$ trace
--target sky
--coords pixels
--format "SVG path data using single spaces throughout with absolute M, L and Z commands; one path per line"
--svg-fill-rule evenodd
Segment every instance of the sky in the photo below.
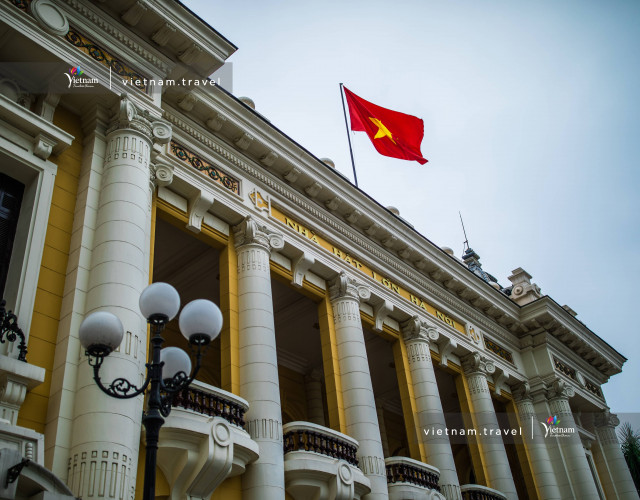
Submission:
M 424 119 L 423 155 L 430 161 L 426 165 L 379 156 L 363 132 L 351 133 L 359 187 L 384 206 L 394 205 L 417 230 L 437 245 L 451 247 L 457 256 L 462 255 L 464 238 L 459 216 L 461 212 L 471 247 L 481 256 L 481 264 L 505 287 L 512 270 L 522 266 L 547 295 L 575 310 L 582 322 L 629 359 L 620 374 L 613 377 L 603 389 L 612 412 L 640 414 L 637 382 L 640 378 L 640 329 L 634 319 L 637 299 L 633 291 L 640 281 L 637 258 L 640 239 L 640 174 L 636 166 L 640 153 L 640 1 L 473 0 L 319 1 L 283 0 L 183 0 L 185 4 L 239 48 L 229 59 L 233 64 L 233 94 L 253 98 L 257 111 L 316 156 L 332 158 L 338 170 L 353 179 L 339 88 L 340 81 L 357 95 L 382 106 Z

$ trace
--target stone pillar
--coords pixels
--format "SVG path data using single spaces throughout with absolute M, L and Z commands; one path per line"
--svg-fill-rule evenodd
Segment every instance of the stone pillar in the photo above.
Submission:
M 596 415 L 595 420 L 595 424 L 597 439 L 601 454 L 612 479 L 612 487 L 615 491 L 606 491 L 607 497 L 613 497 L 624 500 L 638 500 L 639 497 L 618 440 L 616 433 L 616 428 L 620 422 L 617 416 L 610 413 L 608 410 Z
M 414 392 L 419 433 L 425 451 L 427 463 L 441 470 L 439 483 L 441 491 L 448 500 L 457 500 L 461 499 L 460 487 L 449 438 L 446 432 L 446 424 L 430 352 L 430 341 L 438 340 L 438 331 L 434 328 L 429 328 L 427 323 L 415 316 L 402 325 L 403 340 L 406 346 L 409 368 Z
M 248 467 L 242 478 L 243 498 L 249 500 L 285 500 L 282 422 L 272 293 L 270 271 L 270 250 L 284 247 L 283 237 L 260 225 L 249 215 L 242 223 L 234 228 L 235 243 L 238 256 L 238 306 L 239 328 L 240 395 L 249 402 L 250 407 L 245 417 L 246 427 L 250 435 L 259 445 L 259 459 Z
M 105 385 L 122 376 L 138 386 L 144 378 L 147 346 L 147 325 L 138 308 L 138 300 L 141 292 L 149 283 L 150 234 L 152 190 L 150 164 L 153 141 L 168 142 L 171 136 L 171 127 L 163 121 L 152 121 L 148 113 L 139 111 L 125 96 L 106 136 L 107 143 L 101 180 L 94 233 L 84 235 L 83 244 L 93 248 L 85 308 L 86 314 L 101 310 L 107 310 L 117 315 L 123 323 L 125 334 L 121 347 L 104 361 L 100 374 Z M 101 392 L 93 380 L 93 372 L 83 352 L 79 360 L 68 476 L 68 483 L 75 496 L 86 498 L 133 499 L 141 430 L 142 396 L 126 400 L 115 399 Z
M 495 366 L 488 360 L 476 352 L 465 356 L 462 360 L 462 366 L 467 379 L 470 412 L 477 431 L 477 439 L 484 468 L 488 487 L 501 491 L 510 500 L 514 500 L 518 498 L 515 485 L 502 438 L 498 432 L 499 426 L 489 389 L 486 376 L 495 372 Z
M 358 454 L 359 466 L 371 483 L 371 492 L 362 500 L 377 500 L 388 499 L 386 472 L 382 445 L 364 338 L 359 309 L 360 299 L 367 300 L 370 296 L 370 291 L 343 272 L 330 283 L 329 292 L 333 310 L 339 369 L 341 376 L 347 434 L 359 442 Z
M 575 395 L 574 390 L 561 379 L 556 378 L 547 390 L 547 397 L 551 414 L 559 419 L 558 428 L 565 429 L 573 429 L 573 431 L 564 432 L 565 436 L 557 438 L 561 448 L 569 477 L 575 497 L 584 500 L 596 500 L 600 498 L 578 431 L 568 400 Z
M 321 380 L 322 374 L 319 370 L 315 369 L 304 377 L 307 402 L 307 412 L 309 421 L 318 425 L 325 426 L 324 409 L 322 394 L 322 385 Z
M 512 393 L 522 429 L 522 434 L 535 484 L 540 498 L 547 500 L 562 500 L 556 477 L 550 460 L 550 456 L 544 440 L 544 436 L 534 407 L 529 384 L 525 382 L 513 388 Z

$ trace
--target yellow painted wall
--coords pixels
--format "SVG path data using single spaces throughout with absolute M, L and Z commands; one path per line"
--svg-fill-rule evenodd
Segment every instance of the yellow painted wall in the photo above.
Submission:
M 58 165 L 39 276 L 32 322 L 29 337 L 27 358 L 29 363 L 45 368 L 46 372 L 44 383 L 35 388 L 27 394 L 19 414 L 18 425 L 31 428 L 40 433 L 44 433 L 57 333 L 64 289 L 75 207 L 82 157 L 82 148 L 83 136 L 79 117 L 59 106 L 54 115 L 53 123 L 75 137 L 71 146 L 57 157 L 53 157 L 49 160 Z
M 219 262 L 220 276 L 220 307 L 223 314 L 223 326 L 220 336 L 221 360 L 221 387 L 225 390 L 239 395 L 240 384 L 239 365 L 239 324 L 238 301 L 237 256 L 234 246 L 233 235 L 230 235 L 226 248 L 221 251 Z

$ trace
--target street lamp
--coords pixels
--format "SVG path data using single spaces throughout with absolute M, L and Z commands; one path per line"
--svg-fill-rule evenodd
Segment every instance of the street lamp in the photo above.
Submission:
M 180 308 L 180 296 L 170 284 L 160 282 L 149 285 L 142 293 L 139 300 L 140 311 L 147 319 L 152 333 L 150 340 L 152 353 L 151 362 L 146 364 L 147 376 L 140 388 L 124 378 L 117 378 L 106 386 L 100 378 L 99 371 L 106 357 L 120 345 L 125 330 L 119 318 L 110 312 L 100 311 L 88 315 L 80 325 L 79 337 L 94 372 L 94 379 L 100 389 L 110 396 L 121 399 L 133 398 L 148 390 L 147 408 L 143 414 L 142 422 L 146 431 L 146 449 L 143 500 L 154 500 L 157 450 L 160 429 L 170 412 L 173 396 L 188 386 L 194 379 L 201 365 L 201 359 L 209 343 L 219 335 L 223 321 L 221 311 L 213 302 L 203 299 L 197 299 L 184 306 L 179 318 L 179 326 L 182 334 L 188 341 L 193 354 L 195 348 L 196 363 L 191 376 L 191 360 L 186 352 L 176 347 L 161 348 L 164 341 L 161 335 L 166 326 L 177 314 Z

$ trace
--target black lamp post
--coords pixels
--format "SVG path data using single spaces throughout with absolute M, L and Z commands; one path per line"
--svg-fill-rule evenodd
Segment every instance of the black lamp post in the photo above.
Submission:
M 147 375 L 142 385 L 138 387 L 125 378 L 117 378 L 106 386 L 100 378 L 99 371 L 105 359 L 122 341 L 124 329 L 118 317 L 106 311 L 93 312 L 84 319 L 79 330 L 80 342 L 85 349 L 94 373 L 94 379 L 101 390 L 110 396 L 121 399 L 133 398 L 148 390 L 147 408 L 143 413 L 142 422 L 146 431 L 146 449 L 143 500 L 154 500 L 158 442 L 160 429 L 170 412 L 173 396 L 188 386 L 194 379 L 201 365 L 201 359 L 210 342 L 219 335 L 222 325 L 222 315 L 219 308 L 212 302 L 204 299 L 194 300 L 184 307 L 179 318 L 179 326 L 182 334 L 188 340 L 191 350 L 195 355 L 196 363 L 192 373 L 191 360 L 186 352 L 176 347 L 162 348 L 164 340 L 161 335 L 166 326 L 178 313 L 180 306 L 180 298 L 176 289 L 166 283 L 154 283 L 145 288 L 140 297 L 139 307 L 150 326 L 151 362 L 146 364 Z

